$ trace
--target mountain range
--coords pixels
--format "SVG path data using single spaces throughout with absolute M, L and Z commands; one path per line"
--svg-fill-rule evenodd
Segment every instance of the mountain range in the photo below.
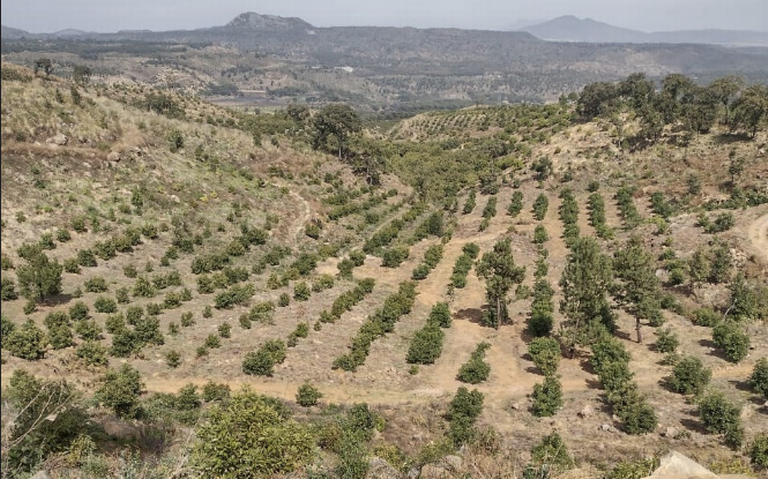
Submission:
M 687 30 L 645 33 L 640 31 L 618 27 L 588 18 L 582 19 L 569 15 L 559 17 L 552 20 L 518 29 L 529 33 L 543 40 L 567 42 L 604 43 L 666 43 L 679 44 L 683 43 L 700 44 L 712 44 L 742 46 L 768 46 L 768 32 L 756 31 L 708 29 L 702 30 Z

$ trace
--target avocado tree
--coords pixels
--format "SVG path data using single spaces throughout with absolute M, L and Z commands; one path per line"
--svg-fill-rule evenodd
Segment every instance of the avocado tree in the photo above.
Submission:
M 314 130 L 312 138 L 312 145 L 314 149 L 338 153 L 338 158 L 341 159 L 348 153 L 350 137 L 355 133 L 361 131 L 362 127 L 360 118 L 357 114 L 349 105 L 343 104 L 331 104 L 320 110 L 314 117 L 312 123 Z
M 507 308 L 507 296 L 513 285 L 522 283 L 525 276 L 525 267 L 517 267 L 512 254 L 510 238 L 506 238 L 496 243 L 492 251 L 485 253 L 477 266 L 477 272 L 479 276 L 486 280 L 486 297 L 490 306 L 483 319 L 485 324 L 498 329 L 501 324 L 509 320 Z

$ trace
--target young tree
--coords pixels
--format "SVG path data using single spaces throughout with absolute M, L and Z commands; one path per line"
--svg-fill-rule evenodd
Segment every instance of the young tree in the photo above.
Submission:
M 768 400 L 768 358 L 761 358 L 755 365 L 753 371 L 748 379 L 748 383 L 754 392 L 761 394 Z
M 615 289 L 615 295 L 620 302 L 629 305 L 631 313 L 636 317 L 636 326 L 637 342 L 642 344 L 641 319 L 649 319 L 655 315 L 660 314 L 660 283 L 655 274 L 653 258 L 643 246 L 640 236 L 633 235 L 625 246 L 617 251 L 614 256 L 613 262 L 615 277 L 619 280 Z
M 56 259 L 51 259 L 42 253 L 37 253 L 28 259 L 28 262 L 17 269 L 17 276 L 22 294 L 31 301 L 43 300 L 48 297 L 61 293 L 61 285 L 63 268 Z
M 138 404 L 138 399 L 145 387 L 138 371 L 128 364 L 123 364 L 120 369 L 110 369 L 102 379 L 102 386 L 95 392 L 95 397 L 99 403 L 113 410 L 116 415 L 120 417 L 132 417 L 136 415 Z
M 560 281 L 563 297 L 559 309 L 568 318 L 567 327 L 568 334 L 566 338 L 573 354 L 576 344 L 589 344 L 594 341 L 601 330 L 614 331 L 614 317 L 607 300 L 606 293 L 613 279 L 611 259 L 600 251 L 600 246 L 593 237 L 580 237 L 573 242 L 567 258 L 567 263 Z
M 506 238 L 496 243 L 492 251 L 484 254 L 477 267 L 478 275 L 486 280 L 486 296 L 489 308 L 483 319 L 485 324 L 498 329 L 500 325 L 509 320 L 507 309 L 507 296 L 513 285 L 522 283 L 525 275 L 525 267 L 517 267 L 512 254 L 510 238 Z
M 542 417 L 552 416 L 563 405 L 562 396 L 562 388 L 558 377 L 549 373 L 545 378 L 542 384 L 538 384 L 534 385 L 532 397 L 533 399 L 532 412 L 535 416 Z

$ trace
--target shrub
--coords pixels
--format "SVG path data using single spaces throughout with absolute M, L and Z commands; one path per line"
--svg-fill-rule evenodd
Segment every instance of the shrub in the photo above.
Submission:
M 218 333 L 221 338 L 227 338 L 231 337 L 231 326 L 230 324 L 225 322 L 225 323 L 220 324 L 217 329 Z
M 410 344 L 406 359 L 408 363 L 415 364 L 433 364 L 437 358 L 441 355 L 445 333 L 440 329 L 439 325 L 432 323 L 428 323 L 425 327 L 416 332 Z
M 683 394 L 698 394 L 703 391 L 711 378 L 711 370 L 704 367 L 702 363 L 698 358 L 691 356 L 685 356 L 678 361 L 673 370 L 672 376 L 668 380 L 669 385 L 673 391 Z
M 707 307 L 708 308 L 700 308 L 694 311 L 693 316 L 693 321 L 695 325 L 702 326 L 713 327 L 718 324 L 721 320 L 721 315 L 712 309 Z
M 428 319 L 428 324 L 435 324 L 442 328 L 450 328 L 452 321 L 452 316 L 448 304 L 444 302 L 440 302 L 435 304 L 430 312 Z
M 139 403 L 138 399 L 144 388 L 139 372 L 128 364 L 124 364 L 118 369 L 110 369 L 101 379 L 102 385 L 95 393 L 95 399 L 102 405 L 111 409 L 118 417 L 125 418 L 131 418 L 136 416 L 138 411 Z
M 6 301 L 18 299 L 18 295 L 15 289 L 15 285 L 14 281 L 8 278 L 2 278 L 1 284 L 0 294 L 0 298 L 2 301 Z
M 203 401 L 208 402 L 223 401 L 230 398 L 230 387 L 225 384 L 220 384 L 210 381 L 204 385 L 202 389 L 202 397 Z
M 532 413 L 538 417 L 545 417 L 554 415 L 557 410 L 562 407 L 562 388 L 558 377 L 552 374 L 547 374 L 542 384 L 538 384 L 534 385 L 532 400 L 533 398 Z
M 28 360 L 34 360 L 41 359 L 45 353 L 45 336 L 42 330 L 35 324 L 33 320 L 29 319 L 19 327 L 12 328 L 7 334 L 7 338 L 3 338 L 2 347 L 8 350 L 12 356 Z
M 382 267 L 391 268 L 396 268 L 404 261 L 409 257 L 409 253 L 408 248 L 404 247 L 394 247 L 388 249 L 384 251 L 382 258 Z
M 225 291 L 218 294 L 215 299 L 215 307 L 218 309 L 230 309 L 237 305 L 243 305 L 248 302 L 255 292 L 253 284 L 237 284 L 232 286 Z
M 463 214 L 470 214 L 474 209 L 476 205 L 476 192 L 473 190 L 471 190 L 464 204 L 463 209 Z
M 45 254 L 39 253 L 28 259 L 28 262 L 18 267 L 16 272 L 20 290 L 23 296 L 34 301 L 41 300 L 60 293 L 63 268 L 57 260 L 48 258 Z
M 743 440 L 743 428 L 740 416 L 741 409 L 728 401 L 722 393 L 718 392 L 713 392 L 700 399 L 698 407 L 699 415 L 705 428 L 711 433 L 725 435 L 726 441 L 732 446 L 739 447 Z
M 48 326 L 48 332 L 47 339 L 49 344 L 56 350 L 63 349 L 68 347 L 74 345 L 73 334 L 71 328 L 67 322 L 62 324 L 57 324 Z
M 100 296 L 94 302 L 94 308 L 96 312 L 103 313 L 113 313 L 117 312 L 117 304 L 114 299 L 108 297 Z
M 282 293 L 278 299 L 278 306 L 281 307 L 287 307 L 290 303 L 290 296 L 286 293 Z
M 543 471 L 563 471 L 573 467 L 574 462 L 568 451 L 566 446 L 559 434 L 557 432 L 554 432 L 542 438 L 540 442 L 533 446 L 531 453 L 531 457 L 532 465 Z
M 715 326 L 713 330 L 713 341 L 723 352 L 728 360 L 732 362 L 738 362 L 744 359 L 748 354 L 750 342 L 749 337 L 740 327 L 739 325 L 732 321 L 724 321 Z
M 173 349 L 166 352 L 165 357 L 166 363 L 170 368 L 174 369 L 178 367 L 181 363 L 181 354 L 177 350 Z
M 87 366 L 107 366 L 108 364 L 107 350 L 104 346 L 97 342 L 92 340 L 88 340 L 78 346 L 76 350 L 77 355 Z
M 312 406 L 317 405 L 320 398 L 322 398 L 322 393 L 317 389 L 308 383 L 304 383 L 297 391 L 296 400 L 299 405 L 303 407 L 308 407 Z
M 311 295 L 311 291 L 307 283 L 302 281 L 295 285 L 294 290 L 293 298 L 298 301 L 308 301 Z
M 512 196 L 510 203 L 507 208 L 507 214 L 510 216 L 515 217 L 522 211 L 523 205 L 523 194 L 519 191 L 515 191 Z
M 305 426 L 288 419 L 286 411 L 271 399 L 245 388 L 227 402 L 213 409 L 207 422 L 196 429 L 198 440 L 192 454 L 193 467 L 202 477 L 266 477 L 279 474 L 283 475 L 310 461 L 314 453 L 314 440 Z M 236 435 L 232 434 L 233 429 L 240 432 Z
M 327 274 L 323 274 L 315 279 L 312 285 L 312 292 L 321 292 L 333 288 L 335 281 L 332 275 Z
M 547 233 L 546 229 L 540 222 L 535 228 L 533 242 L 536 244 L 542 244 L 548 241 L 549 237 Z
M 676 334 L 672 330 L 667 328 L 668 329 L 658 330 L 656 331 L 657 339 L 655 343 L 655 347 L 658 352 L 665 353 L 674 353 L 679 345 L 679 340 Z
M 548 207 L 549 203 L 548 199 L 546 195 L 542 193 L 536 199 L 533 204 L 533 215 L 536 220 L 539 221 L 543 220 L 546 214 Z
M 267 340 L 257 351 L 246 354 L 242 364 L 243 372 L 250 375 L 255 375 L 272 376 L 274 365 L 282 363 L 286 356 L 286 344 L 281 340 Z
M 554 374 L 557 370 L 561 354 L 561 350 L 559 342 L 555 339 L 550 337 L 540 337 L 533 340 L 529 345 L 529 353 L 536 367 L 546 376 Z
M 85 281 L 84 286 L 86 292 L 98 293 L 102 292 L 106 292 L 108 289 L 106 281 L 103 277 L 93 277 Z
M 466 363 L 462 365 L 458 373 L 457 378 L 459 381 L 471 384 L 477 384 L 486 380 L 490 373 L 490 366 L 485 360 L 485 352 L 490 346 L 490 344 L 485 342 L 481 342 L 472 354 L 470 360 Z
M 82 339 L 86 341 L 96 341 L 101 339 L 102 329 L 95 321 L 91 320 L 81 320 L 76 322 L 74 327 L 75 331 L 80 337 Z
M 756 469 L 764 469 L 768 468 L 768 433 L 762 433 L 756 435 L 751 444 L 749 450 L 749 456 L 753 465 L 754 465 Z
M 215 334 L 209 334 L 206 338 L 204 342 L 205 347 L 209 349 L 215 349 L 220 347 L 221 345 L 220 337 Z
M 748 384 L 755 393 L 761 394 L 768 400 L 768 359 L 764 357 L 757 361 L 751 374 L 748 380 Z

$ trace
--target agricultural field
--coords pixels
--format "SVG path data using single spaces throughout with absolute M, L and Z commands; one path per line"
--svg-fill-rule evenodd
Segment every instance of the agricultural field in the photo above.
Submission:
M 145 86 L 69 81 L 4 63 L 2 106 L 2 303 L 3 477 L 24 477 L 44 468 L 54 477 L 531 477 L 645 477 L 660 454 L 675 448 L 719 473 L 765 474 L 768 440 L 768 198 L 767 113 L 755 124 L 719 118 L 704 131 L 686 117 L 657 125 L 625 104 L 593 113 L 583 93 L 548 105 L 480 106 L 420 114 L 388 126 L 364 123 L 341 104 L 314 110 L 295 105 L 274 113 L 249 114 Z

